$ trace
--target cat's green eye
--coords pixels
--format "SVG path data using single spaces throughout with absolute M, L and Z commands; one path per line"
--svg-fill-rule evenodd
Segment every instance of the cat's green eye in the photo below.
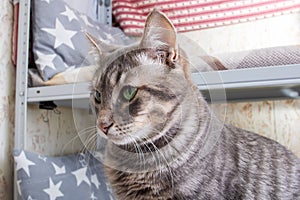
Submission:
M 128 86 L 127 86 L 122 90 L 122 94 L 125 100 L 130 101 L 134 98 L 138 90 L 136 87 Z
M 100 92 L 96 91 L 95 90 L 94 95 L 95 102 L 100 104 L 101 102 L 101 96 Z

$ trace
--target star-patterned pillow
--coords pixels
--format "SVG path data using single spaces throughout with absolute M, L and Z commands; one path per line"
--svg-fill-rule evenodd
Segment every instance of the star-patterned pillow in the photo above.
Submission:
M 83 200 L 87 199 L 96 200 L 114 200 L 110 187 L 103 172 L 103 165 L 90 154 L 78 154 L 61 157 L 51 157 L 21 150 L 15 150 L 14 153 L 15 164 L 17 176 L 17 184 L 19 199 L 30 200 L 60 200 L 64 199 L 69 200 Z
M 80 67 L 88 66 L 93 64 L 93 60 L 89 54 L 91 45 L 83 32 L 87 32 L 91 34 L 96 38 L 103 40 L 108 43 L 123 45 L 131 43 L 130 39 L 124 35 L 120 29 L 101 24 L 90 19 L 89 17 L 70 8 L 67 3 L 62 0 L 32 0 L 32 11 L 33 53 L 36 66 L 44 81 L 51 79 L 56 74 L 65 70 Z

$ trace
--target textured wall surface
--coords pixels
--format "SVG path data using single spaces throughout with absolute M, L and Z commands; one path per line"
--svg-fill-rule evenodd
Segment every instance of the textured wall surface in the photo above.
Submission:
M 226 105 L 226 122 L 251 131 L 258 133 L 267 137 L 275 140 L 285 146 L 292 151 L 300 158 L 300 134 L 299 130 L 300 126 L 300 100 L 282 100 L 280 101 L 270 101 L 246 103 L 230 103 Z
M 55 111 L 40 110 L 37 105 L 29 105 L 29 111 L 28 118 L 27 145 L 26 149 L 32 151 L 42 153 L 48 155 L 63 155 L 81 151 L 83 147 L 80 138 L 78 136 L 77 132 L 81 131 L 83 128 L 87 127 L 92 120 L 87 120 L 90 116 L 87 110 L 74 110 L 73 112 L 71 108 L 64 108 L 60 107 Z M 84 116 L 81 120 L 77 120 L 78 117 L 75 118 L 75 122 L 73 118 L 73 113 L 76 113 L 76 115 Z
M 237 51 L 265 47 L 296 44 L 300 44 L 300 31 L 299 14 L 273 18 L 268 21 L 262 20 L 257 23 L 247 23 L 231 26 L 188 33 L 184 34 L 200 44 L 207 53 L 221 53 L 229 51 Z M 274 139 L 285 145 L 300 156 L 300 100 L 285 100 L 281 101 L 250 102 L 240 103 L 230 103 L 226 105 L 226 121 L 243 128 L 257 132 Z M 12 199 L 12 160 L 13 138 L 14 108 L 14 83 L 15 71 L 10 59 L 11 43 L 12 7 L 8 0 L 4 0 L 0 5 L 0 92 L 0 200 Z M 55 155 L 71 153 L 82 149 L 81 143 L 77 136 L 77 131 L 90 127 L 92 123 L 91 116 L 87 111 L 79 110 L 73 111 L 67 108 L 59 108 L 59 113 L 51 111 L 39 110 L 36 105 L 30 105 L 28 119 L 28 145 L 27 149 L 50 155 Z M 72 116 L 76 115 L 75 124 Z
M 13 138 L 14 116 L 14 95 L 15 69 L 11 61 L 11 44 L 12 22 L 12 7 L 9 0 L 3 0 L 0 5 L 0 47 L 0 199 L 2 200 L 11 199 L 12 184 L 12 157 L 11 152 L 13 148 Z

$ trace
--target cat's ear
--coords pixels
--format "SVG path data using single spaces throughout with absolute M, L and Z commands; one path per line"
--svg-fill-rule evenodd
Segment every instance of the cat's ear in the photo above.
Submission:
M 90 42 L 92 47 L 91 52 L 90 52 L 94 57 L 97 60 L 101 60 L 101 58 L 105 56 L 108 53 L 113 51 L 119 47 L 111 44 L 109 44 L 107 43 L 102 40 L 100 40 L 96 38 L 90 34 L 86 32 L 85 31 L 85 35 Z
M 163 50 L 168 51 L 169 55 L 169 59 L 171 59 L 171 61 L 175 61 L 178 57 L 178 51 L 176 35 L 176 30 L 174 26 L 170 20 L 168 19 L 166 15 L 159 11 L 155 9 L 148 15 L 145 25 L 144 30 L 144 31 L 141 42 L 141 46 L 144 48 L 153 48 L 159 50 Z

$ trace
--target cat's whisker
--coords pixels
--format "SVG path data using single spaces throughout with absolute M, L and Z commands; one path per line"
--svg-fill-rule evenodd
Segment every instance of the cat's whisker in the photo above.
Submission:
M 79 132 L 78 135 L 79 136 L 81 140 L 84 140 L 82 141 L 84 144 L 89 137 L 97 134 L 97 130 L 96 127 L 91 127 L 88 129 L 86 129 Z M 81 136 L 83 136 L 86 135 L 88 136 L 85 138 Z
M 143 161 L 144 168 L 145 170 L 145 163 L 146 163 L 143 151 L 142 150 L 135 139 L 132 135 L 128 134 L 129 138 L 130 136 L 132 140 L 133 140 L 135 149 L 137 149 L 138 152 L 137 153 L 138 155 L 136 156 L 139 156 L 139 159 L 142 163 Z
M 91 137 L 89 139 L 88 143 L 86 147 L 86 150 L 89 152 L 93 152 L 92 148 L 93 146 L 92 145 L 96 146 L 96 141 L 95 143 L 96 139 L 96 135 L 91 135 Z M 86 161 L 86 163 L 89 163 L 90 161 L 90 156 L 92 155 L 88 154 L 89 155 Z
M 171 140 L 172 141 L 175 139 L 167 135 L 164 135 L 162 136 L 164 140 L 170 144 L 169 146 L 179 154 L 177 155 L 180 155 L 180 151 L 177 149 L 172 145 L 171 144 L 169 140 L 167 138 L 168 136 Z M 189 150 L 186 145 L 185 145 L 180 141 L 178 140 L 175 142 L 181 144 L 181 147 L 185 149 L 182 150 L 182 152 L 187 151 Z
M 92 140 L 98 135 L 95 133 L 93 134 L 89 134 L 87 138 L 86 137 L 84 141 L 82 141 L 83 145 L 83 147 L 81 151 L 81 153 L 84 153 L 86 149 L 87 151 L 88 149 L 89 143 L 93 142 L 97 142 Z M 88 132 L 84 132 L 86 133 L 84 134 L 91 133 L 94 131 L 92 130 Z
M 72 138 L 65 144 L 64 145 L 61 151 L 61 153 L 62 155 L 65 151 L 68 145 L 70 145 L 72 142 L 72 148 L 73 150 L 73 145 L 75 141 L 75 140 L 79 138 L 79 135 L 77 135 Z
M 181 154 L 179 150 L 177 149 L 172 145 L 171 144 L 170 142 L 174 140 L 174 138 L 169 136 L 166 134 L 162 134 L 161 138 L 162 137 L 169 145 L 169 147 L 170 147 L 177 152 L 177 155 L 180 155 Z M 181 141 L 177 140 L 176 142 L 181 144 L 181 145 L 184 149 L 183 153 L 185 151 L 189 151 L 189 150 Z M 162 132 L 154 128 L 152 128 L 152 132 L 153 131 L 159 134 Z M 169 141 L 167 138 L 167 137 L 171 139 Z M 172 156 L 172 160 L 176 160 L 173 158 Z
M 157 149 L 155 145 L 151 142 L 151 141 L 150 139 L 150 144 L 154 147 L 158 160 L 159 164 L 158 162 L 158 166 L 156 166 L 156 170 L 158 168 L 161 173 L 162 166 L 161 168 L 162 164 L 161 166 L 161 161 L 160 154 L 157 154 L 161 152 L 157 152 L 160 150 L 158 149 Z M 152 150 L 150 149 L 151 154 L 152 152 Z
M 76 136 L 81 138 L 79 139 L 83 139 L 82 140 L 87 137 L 91 135 L 97 135 L 97 130 L 95 129 L 96 130 L 91 130 L 83 132 L 77 135 L 79 136 Z
M 139 117 L 137 116 L 149 115 L 149 113 L 147 112 L 143 112 L 145 113 L 139 113 L 135 116 Z
M 155 161 L 156 166 L 157 165 L 155 157 L 151 151 L 150 147 L 144 142 L 142 142 L 144 145 L 145 143 L 145 145 L 148 149 L 149 151 L 150 149 L 150 152 Z M 139 144 L 137 143 L 138 148 L 139 146 L 140 151 L 142 154 L 143 156 L 144 154 L 144 153 Z M 137 136 L 135 136 L 131 135 L 131 137 L 135 137 L 138 139 L 141 139 L 136 137 Z M 145 160 L 144 162 L 144 169 L 145 167 Z
M 64 154 L 65 150 L 70 143 L 73 143 L 72 146 L 73 149 L 74 141 L 83 135 L 88 133 L 92 133 L 91 132 L 93 129 L 96 130 L 96 127 L 94 126 L 91 127 L 89 127 L 78 132 L 78 134 L 72 138 L 71 139 L 71 140 L 66 143 L 63 147 L 61 151 L 62 154 L 63 152 Z M 90 131 L 87 131 L 88 130 Z
M 155 149 L 156 151 L 157 152 L 162 153 L 160 151 L 152 141 L 151 138 L 144 137 L 146 138 L 143 138 L 147 140 L 143 142 L 144 146 L 145 144 L 151 153 L 152 153 L 151 149 L 147 144 L 147 142 L 151 143 Z M 160 134 L 162 132 L 154 128 L 152 128 L 150 129 L 156 133 Z M 166 163 L 167 165 L 169 164 L 167 163 Z M 159 156 L 158 157 L 159 159 Z M 165 160 L 166 162 L 166 159 Z
M 81 134 L 86 132 L 89 131 L 93 130 L 97 130 L 97 127 L 95 126 L 90 126 L 92 127 L 88 127 L 79 131 L 78 134 L 78 135 L 82 135 Z
M 158 165 L 156 160 L 155 156 L 151 150 L 151 148 L 145 143 L 147 142 L 142 142 L 142 144 L 146 146 L 151 154 L 155 162 L 156 167 L 156 169 Z M 142 149 L 141 152 L 143 153 Z M 139 146 L 138 143 L 137 145 Z M 138 139 L 139 139 L 139 138 L 138 137 Z
M 92 148 L 94 144 L 95 147 L 96 141 L 96 135 L 92 135 L 89 140 L 88 144 L 87 145 L 87 149 L 91 150 L 94 148 Z
M 172 187 L 173 189 L 174 184 L 174 180 L 173 173 L 172 173 L 170 165 L 165 156 L 157 146 L 150 140 L 150 142 L 149 140 L 150 144 L 152 144 L 155 149 L 157 153 L 159 153 L 165 161 L 166 168 L 169 172 L 171 177 L 171 181 Z M 159 172 L 161 173 L 162 168 L 159 168 Z M 161 174 L 160 175 L 161 177 Z
M 135 120 L 133 121 L 136 123 L 140 123 L 144 124 L 146 122 Z
M 162 132 L 154 128 L 151 128 L 151 130 L 161 135 L 167 143 L 168 143 L 172 142 L 175 138 L 172 137 L 166 134 L 162 134 L 160 133 Z M 180 140 L 177 140 L 176 142 L 181 144 L 183 148 L 184 146 L 185 150 L 189 150 L 188 149 Z M 174 147 L 171 145 L 172 148 L 178 152 L 180 151 L 178 150 Z M 168 138 L 171 140 L 166 139 Z
M 92 154 L 93 150 L 92 151 L 93 139 L 94 140 L 95 140 L 93 136 L 92 138 L 91 136 L 90 141 L 92 141 L 92 142 L 88 142 L 90 143 L 86 146 L 86 149 L 89 154 L 88 155 Z M 85 162 L 89 163 L 90 156 L 89 158 L 88 156 L 88 160 Z
M 155 149 L 158 159 L 158 165 L 156 165 L 160 168 L 159 166 L 161 166 L 161 161 L 159 156 L 157 150 L 156 146 L 151 142 L 151 138 L 144 138 L 147 140 L 143 143 L 146 145 L 150 151 L 152 155 L 152 151 L 150 147 L 148 147 L 149 146 L 145 143 L 149 142 L 152 143 L 152 144 Z M 155 157 L 154 155 L 154 158 L 156 161 Z
M 157 153 L 156 151 L 156 153 L 159 160 L 158 159 L 158 164 L 156 161 L 155 156 L 152 151 L 151 149 L 147 144 L 147 142 L 151 142 L 151 139 L 147 137 L 143 138 L 147 141 L 144 141 L 143 143 L 148 149 L 151 153 L 156 163 L 156 168 L 158 168 L 158 166 L 161 166 L 161 162 L 160 158 Z M 157 149 L 158 148 L 154 149 L 157 150 Z M 155 145 L 154 148 L 156 147 Z

